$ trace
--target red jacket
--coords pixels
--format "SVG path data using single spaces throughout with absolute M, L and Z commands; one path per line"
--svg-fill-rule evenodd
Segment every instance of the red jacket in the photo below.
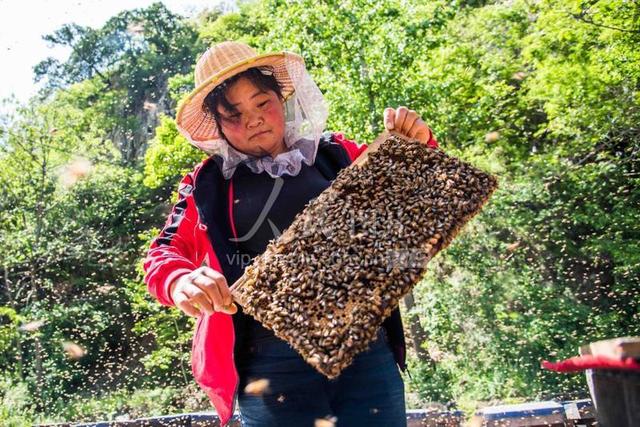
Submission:
M 212 268 L 222 273 L 221 263 L 213 247 L 207 225 L 202 220 L 194 196 L 195 183 L 199 173 L 214 157 L 212 156 L 199 164 L 183 178 L 178 189 L 179 198 L 159 235 L 152 243 L 144 263 L 145 276 L 144 280 L 151 294 L 167 307 L 175 305 L 168 292 L 170 284 L 179 277 L 190 272 L 205 263 Z M 223 426 L 230 420 L 233 414 L 236 393 L 239 380 L 234 361 L 233 351 L 235 338 L 232 315 L 216 312 L 210 315 L 204 314 L 198 318 L 192 345 L 192 369 L 195 380 L 207 394 L 217 411 Z M 334 133 L 332 139 L 343 147 L 351 162 L 368 147 L 346 139 L 340 133 Z M 433 139 L 428 143 L 432 147 L 437 147 L 437 142 Z M 233 196 L 231 187 L 228 192 L 231 201 Z

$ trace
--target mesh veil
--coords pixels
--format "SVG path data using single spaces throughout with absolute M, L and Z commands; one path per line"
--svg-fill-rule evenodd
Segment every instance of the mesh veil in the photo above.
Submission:
M 284 141 L 288 150 L 272 158 L 271 156 L 257 157 L 243 153 L 229 145 L 215 130 L 211 139 L 195 141 L 190 138 L 188 133 L 182 132 L 192 144 L 201 149 L 210 155 L 219 155 L 223 161 L 223 174 L 226 179 L 230 179 L 239 164 L 244 163 L 255 173 L 261 173 L 265 171 L 272 177 L 279 177 L 285 175 L 295 176 L 300 172 L 303 163 L 310 165 L 314 163 L 320 138 L 325 127 L 328 114 L 328 109 L 324 97 L 301 61 L 296 60 L 285 53 L 284 61 L 274 65 L 258 67 L 263 74 L 274 74 L 279 81 L 285 80 L 291 83 L 294 89 L 292 93 L 288 95 L 284 102 L 285 116 L 285 132 Z M 208 120 L 214 120 L 208 112 Z

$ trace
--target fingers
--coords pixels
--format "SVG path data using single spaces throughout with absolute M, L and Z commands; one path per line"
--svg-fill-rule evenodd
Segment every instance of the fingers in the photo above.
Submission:
M 222 312 L 226 313 L 227 314 L 232 314 L 230 315 L 237 313 L 238 309 L 235 303 L 232 302 L 232 303 L 224 307 L 222 307 Z
M 428 125 L 419 118 L 412 127 L 407 135 L 411 138 L 416 139 L 422 143 L 427 144 L 431 138 L 431 130 Z
M 220 311 L 222 307 L 231 303 L 231 297 L 224 276 L 218 272 L 208 267 L 201 267 L 193 272 L 193 283 L 205 292 L 208 297 L 210 302 L 216 311 Z
M 389 107 L 384 110 L 383 114 L 383 118 L 386 130 L 392 130 L 394 129 L 395 117 L 395 110 Z
M 209 277 L 202 274 L 199 274 L 192 279 L 192 283 L 198 287 L 199 291 L 213 310 L 219 311 L 220 307 L 224 305 L 218 286 L 217 282 Z M 196 291 L 191 295 L 195 298 L 196 296 L 200 297 L 200 294 Z
M 198 317 L 203 311 L 209 315 L 216 311 L 221 311 L 230 314 L 237 312 L 237 308 L 233 303 L 233 298 L 223 275 L 216 271 L 208 267 L 201 267 L 184 276 L 180 277 L 173 292 L 173 297 L 175 305 L 188 315 Z
M 431 139 L 432 133 L 430 128 L 420 119 L 420 124 L 416 126 L 415 135 L 411 136 L 413 138 L 419 140 L 422 144 L 427 144 L 430 139 Z
M 182 311 L 189 316 L 193 317 L 197 317 L 201 315 L 201 312 L 188 300 L 190 299 L 187 295 L 182 292 L 178 292 L 174 297 L 174 302 L 177 308 L 178 308 Z
M 390 130 L 394 130 L 400 133 L 407 135 L 410 130 L 416 121 L 420 118 L 416 111 L 408 109 L 407 107 L 401 106 L 395 109 L 388 107 L 384 110 L 383 116 L 386 129 Z
M 201 274 L 195 282 L 197 284 L 204 290 L 213 304 L 214 310 L 224 312 L 228 314 L 234 314 L 237 312 L 237 308 L 233 302 L 233 298 L 231 292 L 223 275 L 216 271 L 208 267 L 202 269 Z
M 194 281 L 195 287 L 189 289 L 190 298 L 190 302 L 197 304 L 200 308 L 202 310 L 208 314 L 212 314 L 219 306 L 210 298 L 209 293 L 205 292 L 202 288 L 202 286 L 198 286 L 198 283 Z
M 383 115 L 386 130 L 392 130 L 413 139 L 419 140 L 422 143 L 427 144 L 431 137 L 431 131 L 425 122 L 420 117 L 416 111 L 408 109 L 407 107 L 401 106 L 396 109 L 389 107 L 385 109 Z
M 219 292 L 222 304 L 220 305 L 227 306 L 233 302 L 233 298 L 225 277 L 220 273 L 213 269 L 208 267 L 203 267 L 202 273 L 216 282 L 217 288 Z
M 418 139 L 417 136 L 422 133 L 425 133 L 428 129 L 427 125 L 420 118 L 416 118 L 416 119 L 412 124 L 412 126 L 408 129 L 406 134 L 411 138 L 416 139 Z
M 405 122 L 407 122 L 407 119 L 411 120 L 411 117 L 409 117 L 409 111 L 406 107 L 402 106 L 396 110 L 396 116 L 394 126 L 394 130 L 399 132 L 405 134 L 406 129 L 405 128 Z M 416 114 L 412 111 L 414 115 Z M 415 121 L 415 118 L 412 120 Z

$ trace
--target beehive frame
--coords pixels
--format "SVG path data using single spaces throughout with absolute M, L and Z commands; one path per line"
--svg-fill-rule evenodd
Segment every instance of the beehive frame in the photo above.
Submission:
M 394 133 L 385 132 L 379 136 L 353 164 L 342 170 L 329 188 L 310 202 L 278 239 L 269 243 L 264 254 L 257 257 L 231 289 L 235 300 L 251 315 L 298 351 L 306 361 L 327 377 L 334 378 L 376 337 L 377 329 L 424 274 L 429 260 L 438 252 L 448 246 L 464 224 L 477 213 L 497 187 L 496 178 L 437 149 L 432 149 Z

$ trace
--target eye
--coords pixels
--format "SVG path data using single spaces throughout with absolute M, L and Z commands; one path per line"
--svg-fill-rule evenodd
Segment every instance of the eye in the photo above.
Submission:
M 240 118 L 240 113 L 236 113 L 223 118 L 225 119 L 224 120 L 232 122 L 237 122 Z
M 266 100 L 258 104 L 258 107 L 261 108 L 262 108 L 268 104 L 270 100 Z

